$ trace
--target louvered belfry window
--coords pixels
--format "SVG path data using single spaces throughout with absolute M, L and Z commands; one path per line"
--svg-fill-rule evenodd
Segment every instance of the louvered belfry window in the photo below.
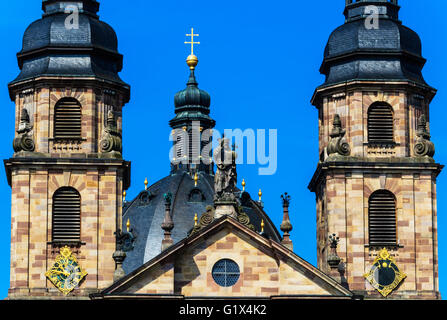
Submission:
M 52 242 L 80 242 L 81 214 L 81 200 L 80 195 L 76 189 L 69 187 L 64 187 L 57 190 L 53 196 L 52 235 Z
M 54 138 L 61 139 L 80 139 L 82 134 L 81 129 L 81 105 L 76 99 L 72 98 L 63 98 L 57 103 L 55 107 L 54 122 Z
M 192 144 L 193 138 L 193 132 L 191 128 L 188 132 L 188 142 L 187 146 L 188 150 L 188 163 L 191 163 L 193 158 L 193 142 Z
M 393 114 L 392 107 L 386 104 L 377 104 L 370 107 L 368 111 L 368 143 L 387 144 L 392 144 L 394 141 Z
M 372 194 L 369 199 L 369 242 L 370 246 L 393 246 L 397 244 L 396 212 L 396 202 L 394 194 L 386 190 L 379 190 Z
M 176 150 L 177 158 L 179 159 L 183 157 L 183 148 L 182 133 L 180 133 L 177 137 L 176 146 Z

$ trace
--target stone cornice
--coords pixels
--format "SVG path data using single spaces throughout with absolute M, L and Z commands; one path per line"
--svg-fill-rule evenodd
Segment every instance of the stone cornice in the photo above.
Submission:
M 353 91 L 360 88 L 360 90 L 369 91 L 378 91 L 403 90 L 411 89 L 412 90 L 419 91 L 425 95 L 429 100 L 430 103 L 438 91 L 435 88 L 412 81 L 392 80 L 353 80 L 351 81 L 344 81 L 339 83 L 326 86 L 324 85 L 320 86 L 315 90 L 311 100 L 311 104 L 318 107 L 322 95 L 328 95 L 341 92 L 348 93 L 348 91 Z
M 328 172 L 335 170 L 348 170 L 350 171 L 357 170 L 372 172 L 378 172 L 382 173 L 386 171 L 393 172 L 431 170 L 435 175 L 436 178 L 444 167 L 445 166 L 434 162 L 434 160 L 430 158 L 423 159 L 409 158 L 373 158 L 369 159 L 365 158 L 345 157 L 340 157 L 340 160 L 334 161 L 320 162 L 308 186 L 309 191 L 315 192 L 317 187 L 322 179 L 326 176 Z
M 94 77 L 58 76 L 41 76 L 29 79 L 9 84 L 8 87 L 11 101 L 15 102 L 15 93 L 28 89 L 34 89 L 63 86 L 89 88 L 102 88 L 106 87 L 115 90 L 123 95 L 124 103 L 125 105 L 130 99 L 130 94 L 131 86 L 124 83 L 120 83 L 100 78 Z
M 131 162 L 120 159 L 80 158 L 30 158 L 32 157 L 21 158 L 17 157 L 17 158 L 4 159 L 5 172 L 6 170 L 8 184 L 11 186 L 11 174 L 13 168 L 19 168 L 32 169 L 35 167 L 44 167 L 48 169 L 60 169 L 64 166 L 68 166 L 72 169 L 79 169 L 117 167 L 115 168 L 124 170 L 124 176 L 123 180 L 124 184 L 124 189 L 127 190 L 130 186 L 130 178 Z

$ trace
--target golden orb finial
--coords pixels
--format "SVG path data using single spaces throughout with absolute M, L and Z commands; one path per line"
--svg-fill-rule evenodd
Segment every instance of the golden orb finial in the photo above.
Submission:
M 123 191 L 123 195 L 122 193 L 123 197 L 123 202 L 127 201 L 126 200 L 126 195 L 127 195 L 126 191 Z
M 196 172 L 194 176 L 194 180 L 195 186 L 196 188 L 198 183 L 199 178 L 197 172 Z
M 144 183 L 145 187 L 145 190 L 147 190 L 148 186 L 148 181 L 146 176 Z
M 194 226 L 197 226 L 198 221 L 198 217 L 197 213 L 195 213 L 194 222 Z
M 264 221 L 262 218 L 261 225 L 261 232 L 264 233 L 264 228 L 265 226 Z
M 193 54 L 188 56 L 186 61 L 188 66 L 189 66 L 190 70 L 195 70 L 195 69 L 198 64 L 198 57 Z
M 130 232 L 130 228 L 131 224 L 130 223 L 130 219 L 128 219 L 126 224 L 127 232 Z
M 243 191 L 244 192 L 245 192 L 245 188 L 246 184 L 245 179 L 243 179 L 241 185 L 242 183 Z
M 259 198 L 259 202 L 263 201 L 262 200 L 262 192 L 260 188 L 258 194 Z

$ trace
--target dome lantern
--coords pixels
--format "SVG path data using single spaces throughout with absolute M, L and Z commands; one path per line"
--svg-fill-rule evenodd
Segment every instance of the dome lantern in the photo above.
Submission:
M 44 12 L 43 16 L 46 16 L 59 13 L 65 13 L 73 11 L 73 7 L 77 7 L 80 13 L 88 14 L 98 18 L 97 13 L 99 10 L 99 3 L 95 0 L 51 0 L 44 0 L 42 3 L 42 9 Z
M 398 13 L 400 8 L 398 5 L 398 0 L 346 0 L 346 5 L 344 13 L 347 21 L 352 21 L 364 18 L 369 16 L 374 13 L 378 15 L 381 18 L 387 18 L 395 20 L 398 20 Z M 372 5 L 374 8 L 373 10 Z
M 213 165 L 212 161 L 207 161 L 208 157 L 202 157 L 201 153 L 208 145 L 212 143 L 212 132 L 210 129 L 214 128 L 216 122 L 210 116 L 210 108 L 211 100 L 210 96 L 206 91 L 199 89 L 195 75 L 195 71 L 199 61 L 198 57 L 194 53 L 194 45 L 201 44 L 194 39 L 200 35 L 194 33 L 194 28 L 191 28 L 191 33 L 185 35 L 191 39 L 184 44 L 191 44 L 191 51 L 186 60 L 190 73 L 186 88 L 176 93 L 174 100 L 175 110 L 175 116 L 169 123 L 172 129 L 172 136 L 174 143 L 175 156 L 171 162 L 171 171 L 174 172 L 186 170 L 192 174 L 196 172 L 206 172 L 213 173 Z

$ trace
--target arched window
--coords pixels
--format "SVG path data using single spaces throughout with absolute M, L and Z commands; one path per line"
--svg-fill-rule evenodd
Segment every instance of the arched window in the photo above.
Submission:
M 52 242 L 80 242 L 81 214 L 81 200 L 79 192 L 75 189 L 70 187 L 62 187 L 55 192 L 53 196 L 52 225 Z
M 368 209 L 369 215 L 369 242 L 370 246 L 392 246 L 397 244 L 396 210 L 396 200 L 394 194 L 386 190 L 380 190 L 375 192 L 370 196 Z
M 188 201 L 191 202 L 203 202 L 207 199 L 206 198 L 200 189 L 196 188 L 195 188 L 191 190 L 188 197 Z
M 392 144 L 394 141 L 393 113 L 392 107 L 387 104 L 384 103 L 380 104 L 375 104 L 370 107 L 368 111 L 368 143 L 385 144 Z
M 80 139 L 82 135 L 81 128 L 81 105 L 76 99 L 72 98 L 64 98 L 57 102 L 55 107 L 54 118 L 54 138 L 61 139 Z

